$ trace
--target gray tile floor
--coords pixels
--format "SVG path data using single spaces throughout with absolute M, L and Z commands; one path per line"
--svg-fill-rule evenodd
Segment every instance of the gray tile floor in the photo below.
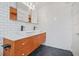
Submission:
M 56 48 L 43 45 L 42 45 L 32 53 L 28 56 L 73 56 L 72 52 L 67 50 L 60 49 Z

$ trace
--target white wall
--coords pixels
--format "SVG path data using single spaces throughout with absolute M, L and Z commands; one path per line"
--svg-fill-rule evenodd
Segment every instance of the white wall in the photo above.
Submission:
M 69 50 L 71 50 L 74 55 L 79 56 L 79 10 L 78 6 L 79 8 L 79 3 L 72 3 L 74 4 L 70 3 L 39 3 L 42 4 L 38 7 L 40 7 L 39 10 L 39 14 L 40 26 L 42 30 L 46 31 L 47 35 L 46 42 L 43 44 L 50 46 L 59 48 Z
M 72 41 L 72 45 L 71 49 L 72 47 L 72 53 L 73 51 L 74 55 L 78 55 L 79 57 L 79 10 L 78 6 L 79 8 L 79 3 L 74 3 L 72 10 L 73 23 L 73 34 Z
M 59 48 L 67 50 L 71 50 L 72 36 L 72 22 L 71 11 L 71 7 L 69 3 L 69 5 L 64 3 L 41 3 L 40 6 L 39 10 L 39 14 L 40 26 L 42 30 L 46 31 L 47 36 L 45 37 L 47 37 L 46 40 L 45 45 L 46 45 Z M 42 4 L 44 5 L 41 5 Z

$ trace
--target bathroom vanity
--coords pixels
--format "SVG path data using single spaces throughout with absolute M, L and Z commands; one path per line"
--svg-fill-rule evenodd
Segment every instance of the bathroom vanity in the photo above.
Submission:
M 45 42 L 46 37 L 46 33 L 44 32 L 40 32 L 42 33 L 34 33 L 23 36 L 21 35 L 20 37 L 15 35 L 11 37 L 8 36 L 4 38 L 3 43 L 5 45 L 6 45 L 8 46 L 4 48 L 3 53 L 4 56 L 23 56 L 28 55 L 34 51 L 36 49 L 43 43 Z M 22 37 L 21 38 L 21 36 L 22 36 Z M 14 38 L 13 39 L 13 37 L 14 37 Z M 18 37 L 19 37 L 19 38 L 18 39 Z

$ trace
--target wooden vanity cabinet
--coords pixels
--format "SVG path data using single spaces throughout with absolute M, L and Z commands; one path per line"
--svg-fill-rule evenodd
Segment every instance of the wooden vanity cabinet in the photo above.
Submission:
M 46 33 L 42 33 L 40 34 L 29 37 L 18 40 L 14 41 L 12 41 L 8 39 L 4 39 L 4 44 L 8 44 L 11 45 L 11 48 L 4 49 L 4 54 L 3 52 L 4 56 L 22 56 L 29 55 L 31 53 L 37 48 L 44 42 L 45 42 L 46 37 Z

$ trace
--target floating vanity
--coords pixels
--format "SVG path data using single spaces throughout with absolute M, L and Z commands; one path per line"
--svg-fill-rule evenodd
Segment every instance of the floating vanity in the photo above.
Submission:
M 37 15 L 38 17 L 38 12 L 37 12 L 38 10 L 36 6 L 35 5 L 36 3 L 33 5 L 34 4 L 32 3 L 29 4 L 29 1 L 26 5 L 26 3 L 19 2 L 15 3 L 17 2 L 7 3 L 1 2 L 0 5 L 0 10 L 1 8 L 0 13 L 1 11 L 0 15 L 1 13 L 0 21 L 1 19 L 0 28 L 0 35 L 2 35 L 2 39 L 0 41 L 1 42 L 0 45 L 0 55 L 9 56 L 21 56 L 28 55 L 34 51 L 36 49 L 43 43 L 45 42 L 46 37 L 46 33 L 42 31 L 39 31 L 39 27 L 37 30 L 36 26 L 37 28 L 39 23 L 38 20 L 39 22 Z M 21 30 L 19 26 L 19 25 L 21 25 Z M 25 31 L 22 29 L 25 28 Z M 27 5 L 28 3 L 28 7 Z M 32 8 L 32 4 L 33 6 Z
M 7 34 L 4 38 L 3 43 L 5 46 L 3 51 L 3 55 L 6 56 L 24 56 L 28 55 L 34 51 L 36 49 L 43 43 L 45 42 L 46 37 L 46 33 L 44 32 L 30 32 L 26 34 L 27 33 L 24 34 L 23 32 L 21 33 L 16 34 L 18 33 L 14 34 L 16 35 L 12 34 Z

